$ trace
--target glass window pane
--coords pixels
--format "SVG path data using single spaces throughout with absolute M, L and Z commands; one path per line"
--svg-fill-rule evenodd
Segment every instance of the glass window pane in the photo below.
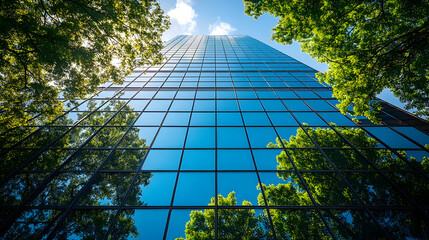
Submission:
M 181 150 L 150 150 L 147 157 L 146 158 L 142 168 L 144 170 L 178 170 L 180 160 L 182 152 Z
M 174 199 L 174 205 L 179 206 L 204 206 L 209 204 L 212 197 L 214 197 L 214 173 L 200 172 L 180 172 L 177 187 Z
M 214 111 L 215 109 L 215 101 L 213 100 L 196 100 L 195 103 L 193 111 Z
M 217 111 L 239 111 L 238 105 L 236 100 L 217 100 Z
M 183 156 L 181 167 L 181 170 L 214 170 L 215 168 L 215 151 L 213 150 L 185 150 Z
M 268 118 L 264 112 L 261 113 L 257 112 L 244 112 L 243 115 L 244 122 L 246 126 L 271 126 L 271 124 Z
M 243 123 L 241 115 L 239 112 L 233 112 L 229 113 L 217 113 L 217 125 L 220 126 L 243 126 Z
M 247 148 L 249 147 L 245 132 L 243 127 L 218 127 L 217 130 L 217 142 L 218 140 L 217 146 L 220 148 Z
M 252 154 L 251 156 L 250 150 L 218 150 L 218 159 L 217 161 L 219 170 L 255 170 L 254 164 L 252 158 Z
M 190 113 L 182 113 L 172 112 L 168 112 L 166 117 L 163 123 L 163 126 L 187 126 L 189 122 Z
M 126 201 L 126 206 L 169 206 L 171 202 L 174 186 L 176 181 L 177 173 L 169 172 L 153 172 L 151 173 L 140 173 L 137 177 L 130 195 L 129 196 Z
M 183 146 L 184 141 L 186 132 L 186 127 L 162 127 L 159 132 L 157 136 L 153 145 L 154 148 L 182 148 Z M 171 136 L 176 136 L 174 137 Z
M 170 105 L 171 101 L 172 100 L 152 100 L 149 104 L 147 108 L 146 107 L 146 111 L 166 111 Z
M 249 137 L 251 147 L 256 148 L 266 148 L 269 143 L 271 142 L 275 142 L 277 137 L 277 136 L 272 127 L 246 127 Z
M 408 140 L 392 130 L 387 127 L 366 127 L 365 129 L 369 131 L 369 132 L 373 134 L 382 141 L 391 147 L 396 148 L 418 148 L 418 146 Z
M 185 147 L 188 148 L 214 148 L 215 146 L 215 128 L 211 127 L 190 127 L 189 129 Z
M 258 100 L 239 100 L 241 110 L 244 111 L 263 111 L 263 109 L 261 105 Z
M 170 111 L 191 111 L 192 109 L 193 100 L 174 100 L 172 106 L 171 105 Z
M 259 182 L 257 176 L 255 172 L 219 172 L 218 175 L 218 193 L 222 195 L 223 197 L 227 197 L 231 192 L 235 192 L 235 196 L 237 200 L 237 205 L 243 205 L 243 201 L 247 201 L 254 205 L 258 204 L 257 198 L 260 193 L 260 190 L 258 190 Z
M 283 101 L 287 107 L 288 107 L 290 111 L 311 111 L 311 109 L 301 100 L 283 100 Z

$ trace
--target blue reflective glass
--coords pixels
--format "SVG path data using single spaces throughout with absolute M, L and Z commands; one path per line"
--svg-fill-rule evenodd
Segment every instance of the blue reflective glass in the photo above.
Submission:
M 152 209 L 146 209 L 142 210 L 135 210 L 135 213 L 131 216 L 134 221 L 134 225 L 139 235 L 138 238 L 141 239 L 162 239 L 164 234 L 164 230 L 166 223 L 168 214 L 168 210 L 164 209 L 160 209 L 156 210 Z
M 252 98 L 256 99 L 257 97 L 257 96 L 253 90 L 249 90 L 245 91 L 241 90 L 237 90 L 239 91 L 236 91 L 237 96 L 239 99 L 246 98 Z
M 215 91 L 205 91 L 199 90 L 198 92 L 197 90 L 196 98 L 199 99 L 214 99 L 215 97 Z
M 334 108 L 329 104 L 325 101 L 323 100 L 306 100 L 305 102 L 310 105 L 311 108 L 316 111 L 335 111 L 335 108 Z
M 168 228 L 167 238 L 165 239 L 169 240 L 182 239 L 180 238 L 181 236 L 184 240 L 186 237 L 185 232 L 185 228 L 188 221 L 189 222 L 192 211 L 199 211 L 203 213 L 205 211 L 203 210 L 191 210 L 177 209 L 173 209 L 171 213 L 171 215 Z M 207 221 L 214 222 L 214 215 L 212 216 L 207 216 Z M 205 204 L 203 205 L 207 205 L 210 201 Z M 161 239 L 163 238 L 158 238 Z
M 284 91 L 280 90 L 276 90 L 277 95 L 281 98 L 298 98 L 298 96 L 292 91 L 288 91 L 282 90 Z
M 272 142 L 275 142 L 277 136 L 273 128 L 271 127 L 246 127 L 251 147 L 256 148 L 266 148 L 268 143 Z
M 195 91 L 191 90 L 182 90 L 178 91 L 176 96 L 174 97 L 177 99 L 190 99 L 194 98 L 195 94 Z
M 248 201 L 254 205 L 258 204 L 257 198 L 260 192 L 259 188 L 258 190 L 259 182 L 257 176 L 255 172 L 238 173 L 224 172 L 220 172 L 218 175 L 218 193 L 225 197 L 231 192 L 235 191 L 235 196 L 237 199 L 237 205 L 243 205 L 244 201 Z
M 280 154 L 281 150 L 277 149 L 254 149 L 252 150 L 254 157 L 258 170 L 276 170 L 278 165 L 278 164 L 276 156 Z
M 243 116 L 244 122 L 246 126 L 270 126 L 271 124 L 265 112 L 242 112 Z
M 291 114 L 286 112 L 268 112 L 269 117 L 272 122 L 274 126 L 297 126 L 299 125 L 295 120 Z
M 145 170 L 178 170 L 180 159 L 182 152 L 181 150 L 150 150 L 143 164 L 142 169 Z
M 189 129 L 185 147 L 188 148 L 214 148 L 215 146 L 215 128 L 213 127 L 190 127 Z
M 263 111 L 263 109 L 259 101 L 260 100 L 239 100 L 240 107 L 242 111 Z
M 217 111 L 239 111 L 238 105 L 236 100 L 217 100 Z
M 155 96 L 154 98 L 173 98 L 175 96 L 176 92 L 177 91 L 158 91 L 158 92 Z
M 235 98 L 235 92 L 233 91 L 216 91 L 217 98 L 220 99 L 224 99 Z
M 149 104 L 147 108 L 146 107 L 146 111 L 166 111 L 170 105 L 171 101 L 172 100 L 152 100 Z
M 214 111 L 215 109 L 215 101 L 213 100 L 195 100 L 194 108 L 193 111 Z
M 141 91 L 133 98 L 144 98 L 149 99 L 153 97 L 155 95 L 156 91 Z
M 243 127 L 218 127 L 217 130 L 217 146 L 220 148 L 247 148 L 249 147 L 245 131 Z
M 298 129 L 301 129 L 298 127 L 275 127 L 276 130 L 280 137 L 281 138 L 285 140 L 289 141 L 290 137 L 292 136 L 296 136 L 297 134 Z
M 171 106 L 170 111 L 190 111 L 192 110 L 193 100 L 174 100 Z
M 180 172 L 174 199 L 174 205 L 179 206 L 204 206 L 208 205 L 208 204 L 215 193 L 214 190 L 215 182 L 214 173 L 208 172 Z
M 276 94 L 272 91 L 257 91 L 257 93 L 259 97 L 259 98 L 264 99 L 269 98 L 273 98 L 277 99 L 278 98 Z
M 305 123 L 309 125 L 310 126 L 320 126 L 327 125 L 316 113 L 310 112 L 306 113 L 296 112 L 298 113 L 294 113 L 295 117 L 297 118 L 300 123 Z
M 243 126 L 243 123 L 241 115 L 239 112 L 230 112 L 224 113 L 221 112 L 217 113 L 217 125 L 220 126 Z
M 182 148 L 183 146 L 184 141 L 186 132 L 186 127 L 161 127 L 161 128 L 157 136 L 153 145 L 154 148 Z
M 146 106 L 149 101 L 147 100 L 132 100 L 126 105 L 132 109 L 129 110 L 136 111 L 142 111 Z
M 315 93 L 319 95 L 323 98 L 333 98 L 333 92 L 331 91 L 315 91 Z
M 311 111 L 311 109 L 301 100 L 283 100 L 283 101 L 287 107 L 288 107 L 290 111 Z
M 144 125 L 142 126 L 148 125 L 152 125 L 159 126 L 163 119 L 165 115 L 165 113 L 164 112 L 158 113 L 147 112 L 143 112 L 137 120 L 134 125 L 137 126 L 139 126 Z
M 171 112 L 168 112 L 163 123 L 163 126 L 187 126 L 189 121 L 190 113 Z
M 255 170 L 254 164 L 250 150 L 218 150 L 217 162 L 218 166 L 218 170 Z
M 149 181 L 142 184 L 135 185 L 133 191 L 137 192 L 141 191 L 140 197 L 140 201 L 137 205 L 142 206 L 148 205 L 149 206 L 169 206 L 172 199 L 172 195 L 177 175 L 177 173 L 173 172 L 153 172 L 151 173 L 139 173 L 138 178 L 144 179 L 149 175 Z M 136 205 L 135 203 L 128 198 L 125 205 Z
M 333 123 L 337 125 L 338 126 L 355 126 L 356 124 L 345 116 L 339 112 L 320 112 L 319 115 L 329 123 Z
M 190 126 L 214 126 L 215 124 L 215 113 L 199 113 L 193 112 L 192 115 L 191 119 Z
M 181 170 L 214 170 L 215 168 L 215 150 L 184 150 L 184 152 L 181 165 Z
M 298 95 L 302 98 L 314 98 L 318 99 L 320 97 L 318 96 L 314 93 L 311 91 L 295 91 L 297 95 Z
M 387 127 L 365 127 L 366 131 L 367 130 L 386 144 L 394 148 L 418 148 L 418 146 L 413 143 Z
M 286 107 L 283 104 L 280 100 L 261 100 L 262 103 L 266 111 L 287 111 Z
M 423 146 L 424 146 L 427 144 L 429 144 L 429 135 L 426 134 L 412 127 L 394 127 L 396 130 L 402 133 L 410 138 L 414 140 Z

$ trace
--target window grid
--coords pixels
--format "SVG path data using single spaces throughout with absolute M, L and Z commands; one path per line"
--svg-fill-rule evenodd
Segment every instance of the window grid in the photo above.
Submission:
M 9 215 L 3 223 L 1 232 L 11 231 L 11 227 L 16 225 L 26 212 L 38 210 L 45 212 L 58 210 L 58 216 L 39 229 L 38 237 L 55 238 L 77 211 L 112 211 L 112 216 L 106 224 L 105 238 L 115 238 L 115 232 L 122 215 L 135 210 L 167 210 L 162 234 L 165 239 L 169 239 L 176 223 L 174 212 L 180 210 L 214 210 L 214 239 L 220 238 L 219 212 L 226 209 L 233 210 L 255 209 L 264 211 L 268 219 L 269 231 L 273 238 L 277 236 L 272 211 L 313 211 L 326 229 L 328 237 L 339 238 L 333 224 L 344 224 L 334 216 L 336 211 L 357 211 L 364 218 L 368 218 L 386 238 L 398 237 L 384 226 L 383 219 L 375 213 L 386 211 L 411 211 L 424 213 L 428 211 L 429 206 L 414 197 L 398 178 L 411 175 L 420 181 L 428 181 L 429 170 L 421 168 L 421 159 L 414 161 L 406 153 L 427 157 L 429 152 L 425 144 L 429 144 L 427 133 L 421 125 L 410 125 L 410 121 L 393 116 L 386 112 L 381 125 L 375 125 L 363 119 L 361 123 L 354 122 L 350 116 L 339 115 L 330 87 L 318 83 L 314 78 L 315 70 L 249 37 L 243 36 L 178 36 L 167 42 L 162 52 L 166 58 L 162 65 L 139 68 L 121 85 L 108 84 L 100 88 L 100 93 L 86 99 L 71 107 L 49 124 L 32 121 L 24 131 L 31 133 L 0 148 L 2 161 L 18 156 L 26 156 L 13 168 L 5 168 L 1 171 L 3 188 L 12 184 L 18 177 L 39 174 L 44 178 L 24 195 L 12 205 L 0 204 L 0 208 Z M 252 201 L 252 205 L 240 205 L 240 197 L 237 193 L 237 205 L 220 205 L 218 196 L 223 186 L 219 179 L 228 176 L 242 176 L 249 173 L 256 176 L 258 187 L 265 183 L 261 174 L 296 176 L 309 198 L 310 205 L 271 205 L 264 187 L 259 189 L 263 204 L 255 204 L 255 199 L 244 199 Z M 133 189 L 140 187 L 138 177 L 164 174 L 176 175 L 168 204 L 128 205 L 127 200 L 134 197 Z M 38 197 L 63 174 L 86 175 L 78 192 L 67 205 L 37 205 Z M 110 176 L 128 176 L 132 176 L 122 195 L 116 191 L 117 203 L 112 205 L 98 201 L 89 205 L 79 205 L 99 177 Z M 328 204 L 320 202 L 307 177 L 323 175 L 336 178 L 356 203 Z M 214 184 L 210 194 L 215 204 L 209 205 L 211 199 L 195 199 L 198 204 L 179 204 L 174 202 L 181 197 L 183 187 L 178 182 L 188 174 L 201 174 L 214 177 L 208 184 Z M 375 176 L 388 184 L 390 193 L 401 200 L 399 204 L 372 204 L 361 192 L 351 175 Z M 252 169 L 219 169 L 221 151 L 249 151 Z M 145 168 L 149 154 L 156 151 L 161 152 L 177 151 L 180 155 L 177 167 L 169 169 Z M 214 153 L 214 165 L 205 169 L 182 169 L 185 152 L 197 152 Z M 255 151 L 276 153 L 278 162 L 282 152 L 293 168 L 287 169 L 261 167 Z M 311 152 L 321 155 L 326 167 L 310 169 L 298 167 L 295 152 Z M 139 153 L 143 155 L 137 160 L 138 167 L 127 169 L 123 167 L 104 168 L 117 160 L 116 153 Z M 369 154 L 374 151 L 385 153 L 402 163 L 401 168 L 385 168 L 374 162 Z M 354 156 L 366 167 L 349 169 L 338 165 L 331 152 Z M 93 153 L 100 158 L 94 168 L 70 168 L 79 157 L 87 153 Z M 325 146 L 311 132 L 318 131 L 331 132 L 343 142 L 343 146 Z M 158 144 L 165 131 L 179 130 L 184 132 L 183 141 L 171 146 Z M 356 145 L 344 129 L 362 131 L 374 143 L 370 146 Z M 296 147 L 286 146 L 290 136 L 298 135 L 300 130 L 313 146 Z M 245 133 L 237 138 L 243 145 L 230 146 L 219 143 L 233 131 Z M 138 146 L 123 146 L 132 135 L 135 129 L 148 142 Z M 51 152 L 64 154 L 63 159 L 55 165 L 44 167 L 42 159 L 50 156 Z M 75 145 L 62 145 L 62 141 L 73 136 L 75 132 L 87 137 Z M 183 123 L 163 125 L 168 115 L 183 116 Z M 239 116 L 239 123 L 224 124 L 219 122 L 219 116 Z M 59 132 L 56 136 L 49 138 L 42 144 L 33 144 L 34 140 L 44 136 L 46 131 Z M 270 142 L 280 139 L 277 148 L 267 149 L 265 139 L 271 134 Z M 98 140 L 104 133 L 117 132 L 109 136 L 113 142 Z M 392 144 L 391 136 L 401 140 L 404 144 Z M 225 102 L 232 103 L 229 110 L 220 109 Z M 68 116 L 77 116 L 73 122 L 63 122 Z M 339 116 L 345 119 L 333 126 L 332 119 L 338 120 Z M 179 136 L 169 136 L 172 142 L 179 141 Z M 194 115 L 201 122 L 193 124 Z M 148 189 L 154 182 L 141 186 Z M 99 117 L 104 120 L 93 124 Z M 290 121 L 285 121 L 285 116 L 290 116 Z M 391 134 L 384 137 L 383 131 Z M 143 119 L 148 123 L 137 123 Z M 133 110 L 137 106 L 142 110 Z

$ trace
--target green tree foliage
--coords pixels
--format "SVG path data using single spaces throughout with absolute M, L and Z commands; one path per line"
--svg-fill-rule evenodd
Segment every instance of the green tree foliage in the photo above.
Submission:
M 377 149 L 377 141 L 371 138 L 361 129 L 336 128 L 338 132 L 344 136 L 353 145 L 365 148 L 362 152 L 367 159 L 380 169 L 398 171 L 388 176 L 418 204 L 427 204 L 429 197 L 429 184 L 425 178 L 417 173 L 400 173 L 409 169 L 407 164 L 387 149 Z M 283 140 L 283 145 L 287 148 L 302 148 L 314 146 L 309 136 L 315 140 L 321 147 L 341 148 L 341 150 L 325 150 L 326 154 L 339 169 L 350 170 L 372 170 L 371 166 L 354 151 L 350 149 L 346 142 L 332 129 L 304 127 L 306 129 L 299 128 L 296 135 L 291 137 L 287 140 Z M 383 177 L 375 173 L 342 173 L 366 205 L 407 205 L 403 197 L 387 183 Z M 358 201 L 351 191 L 335 173 L 301 173 L 317 204 L 324 205 L 359 205 Z M 333 231 L 339 238 L 384 238 L 383 234 L 364 212 L 347 210 L 341 211 L 326 210 L 325 213 Z M 269 205 L 275 206 L 290 205 L 311 205 L 303 184 L 295 173 L 287 172 L 279 172 L 278 177 L 288 182 L 287 184 L 263 186 Z M 324 231 L 322 225 L 317 225 L 317 221 L 310 220 L 316 216 L 309 212 L 299 212 L 276 210 L 272 212 L 273 224 L 280 225 L 275 229 L 282 229 L 281 236 L 290 236 L 295 239 L 304 239 L 308 237 L 295 231 L 299 226 L 304 227 L 314 236 L 318 238 L 329 238 L 328 232 Z M 386 210 L 379 213 L 379 217 L 386 220 L 385 227 L 399 238 L 411 237 L 422 238 L 427 235 L 428 224 L 427 219 L 421 212 L 402 212 L 398 213 Z M 305 170 L 332 170 L 331 166 L 319 151 L 303 150 L 292 150 L 288 150 L 290 160 L 284 151 L 277 156 L 278 170 L 292 170 L 292 160 L 298 169 Z M 425 156 L 421 163 L 411 156 L 409 160 L 417 167 L 423 170 L 429 169 L 429 158 Z M 277 144 L 269 143 L 269 147 L 283 148 L 282 143 L 277 138 Z M 407 158 L 406 153 L 402 152 L 403 156 Z M 312 224 L 308 224 L 309 220 Z
M 262 239 L 265 234 L 265 230 L 267 229 L 267 218 L 263 215 L 255 216 L 255 210 L 249 209 L 220 209 L 218 212 L 218 239 L 234 240 L 237 239 Z M 215 217 L 214 209 L 207 209 L 203 211 L 192 211 L 190 215 L 190 221 L 186 223 L 185 234 L 187 239 L 195 239 L 204 240 L 215 239 L 214 225 Z M 230 192 L 226 198 L 219 194 L 218 197 L 218 206 L 237 206 L 237 200 L 235 196 L 235 192 Z M 253 206 L 249 201 L 243 201 L 242 206 Z M 215 199 L 214 196 L 208 206 L 215 206 Z M 184 238 L 175 238 L 179 240 Z
M 293 40 L 300 42 L 303 51 L 308 52 L 320 62 L 325 62 L 329 64 L 329 70 L 318 74 L 318 79 L 333 86 L 334 96 L 340 100 L 339 107 L 342 113 L 350 113 L 354 115 L 365 115 L 371 120 L 376 122 L 380 120 L 377 114 L 380 110 L 381 106 L 376 97 L 382 90 L 388 88 L 402 101 L 407 103 L 406 108 L 416 108 L 418 114 L 429 116 L 427 105 L 429 101 L 429 76 L 428 72 L 429 52 L 429 3 L 425 0 L 410 1 L 406 0 L 351 0 L 332 1 L 326 0 L 288 0 L 284 1 L 264 0 L 244 0 L 245 8 L 245 13 L 256 18 L 267 12 L 279 18 L 278 24 L 273 29 L 272 39 L 282 44 L 291 44 Z
M 100 173 L 79 199 L 77 205 L 82 206 L 117 205 L 123 200 L 136 173 Z M 116 211 L 105 210 L 73 211 L 57 234 L 57 239 L 65 239 L 73 235 L 85 239 L 99 239 L 104 237 L 111 220 L 115 215 Z M 67 172 L 59 174 L 51 181 L 30 205 L 36 206 L 67 206 L 82 189 L 93 173 L 79 172 Z M 31 210 L 24 213 L 21 220 L 16 222 L 8 231 L 5 236 L 6 239 L 35 239 L 42 238 L 44 228 L 48 226 L 49 222 L 58 217 L 59 211 L 49 210 Z M 18 174 L 7 182 L 0 193 L 0 206 L 17 206 L 36 189 L 43 180 L 48 176 L 49 172 L 33 172 Z M 117 144 L 129 128 L 119 126 L 132 121 L 139 115 L 130 107 L 126 105 L 118 115 L 110 120 L 109 124 L 117 127 L 105 127 L 85 146 L 89 148 L 110 148 Z M 81 149 L 65 167 L 65 170 L 71 170 L 84 171 L 97 169 L 107 157 L 111 150 L 87 150 Z M 109 170 L 136 170 L 147 150 L 126 150 L 116 149 L 102 169 Z M 24 169 L 31 171 L 52 171 L 59 167 L 70 155 L 75 150 L 57 149 L 49 149 Z M 128 210 L 121 213 L 112 232 L 115 239 L 124 239 L 130 236 L 139 236 L 133 220 L 134 210 Z M 99 127 L 76 127 L 75 130 L 66 135 L 57 142 L 54 147 L 62 148 L 79 146 L 91 136 Z M 8 170 L 13 171 L 35 153 L 21 149 L 17 149 L 6 156 L 2 156 L 0 163 Z M 120 146 L 126 146 L 132 148 L 143 148 L 147 147 L 145 139 L 139 138 L 139 129 L 131 128 L 122 140 Z M 105 124 L 112 116 L 113 112 L 95 112 L 82 123 L 93 126 Z M 57 131 L 64 131 L 64 129 L 53 126 L 41 133 L 40 138 L 34 138 L 29 143 L 39 147 L 53 139 L 49 134 L 57 135 Z M 136 187 L 131 190 L 126 201 L 132 205 L 145 205 L 141 200 L 142 191 L 141 187 Z M 150 184 L 151 173 L 143 173 L 137 175 L 135 183 L 138 186 L 146 186 Z M 107 103 L 106 110 L 117 111 L 125 103 L 118 100 L 113 100 Z M 72 123 L 71 119 L 63 118 L 56 123 L 60 125 Z M 89 111 L 94 110 L 96 106 L 94 102 L 89 102 L 88 107 Z M 7 219 L 8 211 L 2 211 L 0 219 Z M 85 114 L 79 114 L 78 119 L 84 118 Z M 27 224 L 33 222 L 38 224 Z M 20 157 L 25 157 L 21 161 Z
M 317 170 L 312 172 L 300 172 L 317 205 L 338 206 L 358 206 L 359 202 L 349 188 L 335 172 L 316 172 L 320 170 L 333 170 L 332 166 L 327 161 L 320 151 L 308 149 L 315 147 L 309 136 L 323 147 L 339 148 L 341 150 L 323 150 L 336 167 L 342 170 L 373 170 L 371 166 L 342 139 L 333 129 L 304 127 L 298 129 L 296 135 L 282 141 L 278 138 L 276 143 L 267 144 L 271 148 L 286 148 L 287 154 L 284 150 L 276 157 L 278 170 L 293 170 L 292 161 L 299 170 Z M 312 201 L 306 187 L 295 172 L 287 171 L 280 171 L 277 175 L 284 183 L 256 186 L 265 192 L 266 204 L 262 194 L 258 195 L 258 204 L 263 207 L 267 204 L 271 207 L 270 212 L 277 239 L 331 239 L 331 235 L 327 230 L 319 215 L 315 210 L 291 209 L 276 208 L 276 206 L 313 206 Z M 388 177 L 419 205 L 427 205 L 429 197 L 429 185 L 426 179 L 418 173 L 410 173 L 406 163 L 388 150 L 377 148 L 377 141 L 371 138 L 361 129 L 335 128 L 338 132 L 354 145 L 362 148 L 362 154 L 379 169 L 396 171 L 391 174 L 387 173 Z M 229 210 L 219 209 L 218 227 L 220 239 L 265 239 L 271 239 L 268 217 L 266 212 L 256 217 L 253 210 L 243 209 L 237 209 Z M 323 209 L 322 213 L 333 233 L 339 239 L 385 239 L 383 233 L 364 211 L 347 209 L 341 210 Z M 351 173 L 343 172 L 344 176 L 362 200 L 369 206 L 407 206 L 408 203 L 379 173 L 364 171 Z M 425 239 L 428 235 L 429 224 L 426 216 L 427 212 L 411 211 L 397 211 L 388 209 L 374 212 L 382 226 L 396 238 L 401 239 L 408 238 Z M 185 233 L 187 239 L 214 239 L 214 209 L 209 209 L 202 211 L 192 211 L 190 220 L 186 225 Z M 219 205 L 236 206 L 235 192 L 231 192 L 226 199 L 219 195 Z M 429 158 L 425 157 L 419 162 L 411 156 L 409 160 L 417 167 L 423 170 L 429 170 Z M 235 227 L 241 231 L 239 235 L 221 235 L 234 230 L 230 227 Z M 243 201 L 243 206 L 251 206 L 247 201 Z M 212 197 L 210 206 L 215 205 Z M 400 152 L 406 158 L 406 152 Z M 229 214 L 223 213 L 230 210 Z
M 56 99 L 60 91 L 66 99 L 81 98 L 96 91 L 99 85 L 108 81 L 120 84 L 127 75 L 137 66 L 144 64 L 159 64 L 163 58 L 159 52 L 162 48 L 161 34 L 169 27 L 169 22 L 156 0 L 102 1 L 63 0 L 59 1 L 41 0 L 39 1 L 1 1 L 0 6 L 0 93 L 0 124 L 8 129 L 19 126 L 38 114 L 43 113 L 39 118 L 44 121 L 51 120 L 62 111 L 62 103 Z

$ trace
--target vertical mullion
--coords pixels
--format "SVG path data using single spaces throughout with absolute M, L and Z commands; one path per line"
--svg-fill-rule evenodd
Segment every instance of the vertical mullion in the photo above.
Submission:
M 234 81 L 232 81 L 235 96 L 238 107 L 245 132 L 247 140 L 253 163 L 254 167 L 255 167 L 255 171 L 258 181 L 259 186 L 261 186 L 260 190 L 263 197 L 265 203 L 265 207 L 270 224 L 271 230 L 273 233 L 274 240 L 278 238 L 277 237 L 270 212 L 268 206 L 268 202 L 265 193 L 264 189 L 262 187 L 262 183 L 260 177 L 255 159 L 247 130 L 242 111 L 239 102 L 237 93 L 237 89 L 235 88 Z M 242 47 L 240 46 L 237 41 L 238 47 Z M 234 50 L 234 54 L 237 56 L 235 52 Z M 242 72 L 245 72 L 244 68 Z M 254 88 L 253 91 L 255 91 Z
M 164 230 L 164 234 L 163 239 L 166 239 L 167 237 L 169 225 L 173 208 L 174 200 L 178 182 L 179 180 L 180 171 L 182 163 L 184 152 L 184 147 L 185 149 L 188 134 L 194 106 L 195 104 L 195 100 L 197 92 L 197 90 L 195 90 L 192 107 L 191 106 L 191 111 L 188 122 L 183 145 L 182 146 L 182 150 L 178 168 L 174 187 L 168 213 L 166 223 Z M 192 44 L 198 37 L 197 35 L 192 41 L 189 45 L 187 49 L 188 50 Z M 189 42 L 192 37 L 188 37 L 187 43 L 188 42 Z M 186 52 L 182 55 L 182 56 L 181 60 L 186 53 Z M 189 69 L 190 64 L 187 68 Z M 195 52 L 194 55 L 195 57 Z
M 129 187 L 123 199 L 119 205 L 118 209 L 114 217 L 111 221 L 109 225 L 108 229 L 104 236 L 104 239 L 108 239 L 109 235 L 117 220 L 127 200 L 128 196 L 133 188 L 137 179 L 139 174 L 141 174 L 141 169 L 147 157 L 148 153 L 143 157 L 143 158 L 139 165 L 139 166 Z M 172 97 L 171 102 L 162 120 L 154 137 L 154 139 L 149 147 L 149 151 L 154 143 L 157 136 L 158 135 L 161 128 L 172 105 L 176 95 L 178 94 L 179 90 L 180 89 L 177 89 L 175 95 Z M 167 81 L 173 71 L 171 71 L 169 75 L 163 83 L 159 88 L 157 92 L 153 95 L 151 101 L 155 98 L 156 94 L 160 91 Z M 141 115 L 144 111 L 144 109 L 141 113 Z M 149 105 L 148 103 L 145 108 Z

